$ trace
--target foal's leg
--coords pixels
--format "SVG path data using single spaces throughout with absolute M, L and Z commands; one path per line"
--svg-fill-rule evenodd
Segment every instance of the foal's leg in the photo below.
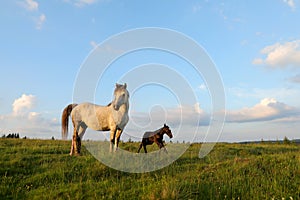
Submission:
M 144 150 L 144 152 L 147 153 L 146 144 L 146 143 L 143 144 Z
M 169 154 L 168 153 L 168 152 L 165 146 L 163 146 L 165 153 Z
M 143 143 L 141 143 L 137 152 L 138 154 L 143 146 Z
M 146 143 L 145 143 L 142 141 L 140 145 L 137 153 L 139 153 L 142 147 L 144 147 L 144 152 L 147 153 L 146 147 Z
M 166 153 L 168 153 L 165 147 L 162 142 L 157 142 L 158 147 L 161 149 L 163 148 Z

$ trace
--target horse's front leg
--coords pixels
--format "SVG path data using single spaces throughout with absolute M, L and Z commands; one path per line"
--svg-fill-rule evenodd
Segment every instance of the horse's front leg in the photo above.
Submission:
M 115 142 L 116 130 L 111 130 L 110 133 L 110 152 L 114 151 L 113 150 L 113 146 Z
M 163 147 L 165 152 L 166 153 L 168 154 L 168 152 L 165 146 Z
M 157 142 L 157 144 L 161 150 L 163 148 L 166 153 L 168 153 L 164 145 L 163 146 L 163 142 Z
M 123 130 L 119 129 L 117 129 L 115 138 L 115 142 L 114 151 L 116 152 L 118 148 L 119 143 L 121 134 L 122 134 Z
M 74 128 L 73 134 L 71 147 L 70 154 L 72 157 L 74 155 L 74 151 L 76 151 L 76 140 L 77 136 L 76 138 L 77 134 L 77 127 L 76 126 L 72 127 Z

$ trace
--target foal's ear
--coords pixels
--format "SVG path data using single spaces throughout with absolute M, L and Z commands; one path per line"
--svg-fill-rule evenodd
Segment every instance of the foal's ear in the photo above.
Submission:
M 116 88 L 119 88 L 121 85 L 117 83 L 116 84 Z
M 167 127 L 165 123 L 164 122 L 164 127 Z
M 124 89 L 128 88 L 127 87 L 127 84 L 125 82 L 124 84 Z

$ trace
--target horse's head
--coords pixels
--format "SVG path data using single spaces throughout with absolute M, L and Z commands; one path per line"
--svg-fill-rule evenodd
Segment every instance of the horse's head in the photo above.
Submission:
M 165 123 L 163 129 L 162 127 L 162 132 L 165 133 L 171 138 L 173 137 L 172 133 L 169 127 L 169 125 L 168 127 Z
M 127 88 L 126 82 L 124 85 L 118 84 L 117 83 L 114 91 L 114 99 L 112 103 L 112 105 L 115 110 L 119 110 L 120 106 L 124 104 L 127 104 L 129 99 L 129 93 L 126 88 Z

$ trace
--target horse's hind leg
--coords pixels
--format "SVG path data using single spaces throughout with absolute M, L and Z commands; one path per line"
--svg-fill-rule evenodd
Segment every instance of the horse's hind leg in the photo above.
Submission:
M 72 154 L 73 156 L 75 151 L 75 155 L 80 155 L 81 143 L 80 137 L 79 137 L 77 132 L 75 133 L 74 134 L 72 140 L 71 154 L 70 152 L 71 157 L 72 156 Z
M 74 125 L 74 133 L 73 134 L 71 147 L 70 154 L 71 156 L 74 155 L 74 151 L 76 150 L 76 140 L 78 133 L 77 134 L 77 129 Z
M 141 143 L 137 152 L 138 154 L 143 146 L 143 143 Z
M 87 128 L 86 124 L 82 122 L 80 125 L 78 133 L 78 135 L 80 138 L 81 139 L 82 139 L 84 135 Z
M 71 157 L 74 153 L 74 139 L 72 137 L 72 139 L 71 147 L 70 152 Z
M 80 155 L 81 147 L 81 137 L 82 137 L 84 133 L 86 128 L 83 127 L 82 124 L 81 124 L 77 122 L 77 123 L 73 121 L 74 129 L 72 140 L 72 142 L 70 154 L 71 156 L 75 154 L 76 155 Z
M 78 131 L 76 130 L 74 130 L 74 133 L 72 139 L 72 143 L 70 155 L 73 156 L 75 151 L 75 155 L 80 155 L 81 144 L 81 140 L 79 136 L 78 135 Z
M 145 154 L 146 152 L 147 154 L 146 144 L 143 144 Z
M 87 127 L 82 121 L 79 126 L 79 129 L 76 135 L 75 141 L 76 139 L 76 146 L 75 151 L 76 155 L 80 155 L 81 151 L 81 139 L 82 139 Z

